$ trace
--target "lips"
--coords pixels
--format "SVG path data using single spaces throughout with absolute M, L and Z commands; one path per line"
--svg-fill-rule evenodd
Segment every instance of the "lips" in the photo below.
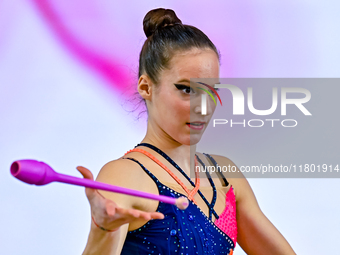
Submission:
M 207 122 L 192 122 L 190 123 L 186 123 L 189 127 L 190 128 L 196 130 L 202 130 L 204 127 L 206 123 Z

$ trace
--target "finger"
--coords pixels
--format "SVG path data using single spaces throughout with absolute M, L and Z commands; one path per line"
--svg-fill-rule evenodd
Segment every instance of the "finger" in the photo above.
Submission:
M 159 212 L 153 212 L 149 215 L 151 215 L 152 219 L 164 219 L 164 214 L 163 214 Z
M 141 212 L 141 211 L 134 209 L 128 209 L 128 214 L 129 214 L 136 218 L 140 218 Z
M 106 211 L 107 215 L 111 217 L 115 215 L 117 206 L 116 206 L 114 202 L 108 199 L 107 198 L 105 203 L 106 203 L 105 207 L 106 205 Z
M 158 220 L 157 216 L 158 215 L 153 213 L 147 212 L 141 212 L 139 218 L 141 218 L 147 220 L 155 219 L 157 218 Z M 151 216 L 155 216 L 155 218 L 153 217 Z
M 144 220 L 157 219 L 164 219 L 164 214 L 163 214 L 159 212 L 141 212 L 139 217 L 142 218 L 146 219 Z
M 88 169 L 84 167 L 80 166 L 77 166 L 76 169 L 81 173 L 84 178 L 92 180 L 94 179 L 93 176 L 92 172 Z
M 146 212 L 134 209 L 130 209 L 116 208 L 117 212 L 118 212 L 127 216 L 131 216 L 132 217 L 146 220 L 157 219 L 163 219 L 164 217 L 165 216 L 161 213 L 157 212 Z
M 161 213 L 157 212 L 147 212 L 139 211 L 139 213 L 138 218 L 146 220 L 159 219 L 163 219 L 164 217 L 165 216 Z
M 80 166 L 77 166 L 76 168 L 82 175 L 85 179 L 88 179 L 93 180 L 93 176 L 92 172 L 88 169 L 84 167 Z M 85 192 L 89 200 L 91 200 L 96 196 L 95 191 L 94 189 L 89 188 L 85 188 Z
M 118 213 L 125 216 L 126 217 L 130 217 L 137 218 L 139 216 L 139 212 L 138 214 L 137 210 L 133 209 L 127 209 L 119 207 L 116 208 L 116 213 Z

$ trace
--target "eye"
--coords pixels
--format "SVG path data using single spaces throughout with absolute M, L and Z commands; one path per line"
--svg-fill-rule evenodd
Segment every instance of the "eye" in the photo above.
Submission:
M 180 84 L 173 84 L 175 85 L 177 89 L 182 91 L 186 94 L 191 94 L 189 93 L 194 92 L 194 90 L 189 86 L 184 85 Z

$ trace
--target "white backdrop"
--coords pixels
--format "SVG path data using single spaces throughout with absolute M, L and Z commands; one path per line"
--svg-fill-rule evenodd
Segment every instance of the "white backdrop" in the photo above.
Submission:
M 120 106 L 126 101 L 121 95 L 123 90 L 94 67 L 88 64 L 73 52 L 42 14 L 34 1 L 18 2 L 7 0 L 0 2 L 0 192 L 1 212 L 0 223 L 2 227 L 0 238 L 1 254 L 80 254 L 85 246 L 90 224 L 89 206 L 82 188 L 59 184 L 52 184 L 42 187 L 29 186 L 16 180 L 10 175 L 9 168 L 12 162 L 19 159 L 36 159 L 46 162 L 59 172 L 80 176 L 74 168 L 78 165 L 86 166 L 97 174 L 103 164 L 120 156 L 140 141 L 145 133 L 145 119 L 137 121 Z M 197 26 L 210 36 L 222 53 L 221 76 L 246 77 L 340 77 L 340 36 L 338 32 L 339 17 L 338 12 L 340 5 L 337 1 L 312 1 L 290 0 L 282 2 L 264 1 L 241 1 L 234 3 L 223 1 L 174 1 L 170 4 L 166 1 L 132 1 L 122 4 L 103 1 L 98 2 L 109 13 L 115 14 L 112 21 L 113 34 L 107 34 L 110 43 L 97 42 L 92 48 L 111 49 L 107 54 L 110 58 L 121 61 L 128 72 L 136 73 L 138 54 L 143 41 L 142 20 L 148 10 L 161 6 L 172 8 L 176 11 L 183 22 Z M 340 211 L 338 195 L 340 191 L 340 179 L 249 179 L 262 210 L 287 239 L 298 254 L 335 254 L 338 249 L 337 242 L 339 235 L 340 220 L 337 216 Z M 239 149 L 226 152 L 226 156 L 237 162 L 255 153 L 250 147 L 244 146 L 240 151 L 239 138 L 235 137 L 228 141 Z M 78 6 L 71 6 L 67 9 L 68 2 L 59 1 L 64 9 L 76 12 Z M 82 27 L 72 12 L 67 21 Z M 321 135 L 332 136 L 339 141 L 339 133 L 327 133 Z M 87 28 L 94 30 L 88 23 L 81 32 L 85 34 Z M 244 254 L 238 245 L 234 254 Z M 57 7 L 58 1 L 50 1 Z M 103 42 L 106 35 L 103 30 Z

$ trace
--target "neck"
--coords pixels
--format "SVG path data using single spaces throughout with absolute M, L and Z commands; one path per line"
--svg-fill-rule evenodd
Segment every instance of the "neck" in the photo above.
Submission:
M 193 177 L 195 162 L 196 145 L 187 145 L 181 144 L 176 141 L 169 139 L 161 139 L 154 136 L 150 136 L 146 135 L 144 139 L 140 143 L 148 143 L 154 145 L 165 153 L 176 162 L 176 163 L 188 176 Z

